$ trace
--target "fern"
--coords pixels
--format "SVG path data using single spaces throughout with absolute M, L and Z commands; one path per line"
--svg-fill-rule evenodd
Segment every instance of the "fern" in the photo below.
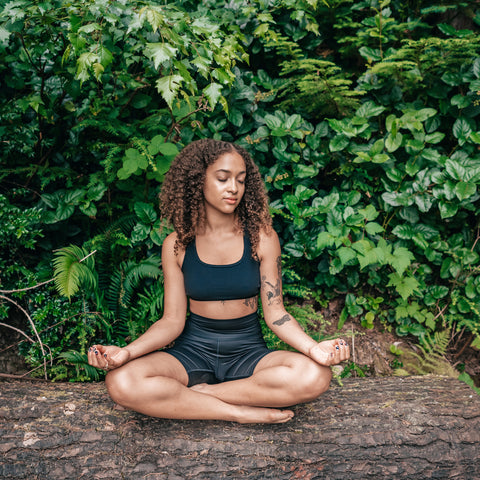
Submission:
M 371 68 L 371 73 L 387 76 L 391 75 L 402 76 L 406 79 L 413 76 L 421 79 L 426 75 L 442 76 L 445 71 L 454 71 L 471 64 L 476 57 L 480 46 L 480 39 L 474 36 L 463 38 L 452 38 L 442 39 L 437 37 L 425 38 L 418 40 L 404 40 L 401 48 L 392 51 L 383 61 L 376 64 Z
M 88 364 L 88 359 L 86 354 L 73 350 L 69 350 L 71 351 L 63 352 L 58 357 L 73 365 L 76 367 L 77 377 L 80 377 L 80 370 L 84 370 L 87 377 L 95 381 L 99 381 L 100 377 L 98 370 L 94 367 Z
M 92 255 L 90 255 L 83 249 L 72 244 L 71 246 L 62 248 L 56 252 L 53 262 L 54 270 L 54 282 L 59 293 L 70 298 L 79 290 L 82 285 L 88 288 L 95 289 L 97 284 L 97 276 L 94 267 L 95 263 Z
M 363 92 L 352 89 L 352 81 L 347 78 L 340 68 L 330 61 L 306 58 L 298 44 L 280 36 L 274 42 L 270 42 L 268 46 L 274 47 L 279 55 L 289 59 L 281 63 L 281 70 L 280 75 L 286 78 L 285 82 L 278 89 L 279 99 L 283 99 L 279 105 L 284 108 L 294 108 L 296 112 L 301 108 L 308 113 L 339 115 L 344 115 L 358 107 L 358 98 Z
M 106 295 L 108 305 L 111 311 L 115 313 L 120 320 L 127 320 L 131 309 L 131 300 L 135 290 L 143 279 L 150 278 L 158 278 L 161 274 L 160 266 L 161 260 L 157 255 L 153 255 L 137 263 L 133 261 L 122 262 L 117 270 L 112 277 L 110 285 Z
M 395 370 L 395 375 L 405 375 L 412 374 L 423 375 L 434 374 L 458 378 L 459 373 L 449 362 L 445 357 L 450 340 L 450 327 L 445 330 L 440 332 L 435 332 L 433 337 L 427 334 L 423 340 L 423 345 L 416 345 L 420 353 L 411 351 L 403 353 L 401 356 L 404 368 Z

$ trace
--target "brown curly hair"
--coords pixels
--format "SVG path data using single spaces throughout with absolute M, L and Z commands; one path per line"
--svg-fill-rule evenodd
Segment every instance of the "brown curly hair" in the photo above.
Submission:
M 236 210 L 236 220 L 239 231 L 247 232 L 251 241 L 253 257 L 257 259 L 257 249 L 261 230 L 271 232 L 272 222 L 268 205 L 268 199 L 264 183 L 258 168 L 247 151 L 241 147 L 232 143 L 210 139 L 203 139 L 192 142 L 181 150 L 173 162 L 164 180 L 159 197 L 161 216 L 169 222 L 175 230 L 177 235 L 176 252 L 181 248 L 185 248 L 201 230 L 206 220 L 203 189 L 207 167 L 211 165 L 224 153 L 237 152 L 244 160 L 246 167 L 245 192 Z

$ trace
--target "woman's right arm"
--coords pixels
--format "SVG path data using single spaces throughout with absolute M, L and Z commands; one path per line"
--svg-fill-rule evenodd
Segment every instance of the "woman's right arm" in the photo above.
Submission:
M 187 308 L 187 299 L 184 288 L 183 275 L 180 265 L 180 255 L 176 256 L 174 252 L 174 247 L 176 239 L 176 234 L 172 233 L 165 240 L 162 247 L 162 267 L 164 279 L 164 312 L 162 318 L 156 322 L 140 337 L 125 347 L 121 348 L 112 346 L 95 345 L 89 350 L 88 357 L 90 364 L 98 368 L 116 368 L 131 360 L 157 350 L 167 345 L 177 338 L 183 330 L 185 323 Z

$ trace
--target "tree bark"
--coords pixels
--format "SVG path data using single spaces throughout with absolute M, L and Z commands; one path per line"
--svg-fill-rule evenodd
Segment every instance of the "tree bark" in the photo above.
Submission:
M 168 480 L 207 479 L 350 479 L 399 479 L 447 478 L 463 480 L 480 478 L 480 397 L 466 385 L 452 378 L 426 376 L 349 379 L 343 381 L 343 386 L 335 385 L 316 401 L 294 407 L 295 417 L 291 422 L 279 425 L 243 425 L 218 421 L 184 421 L 157 419 L 117 408 L 108 396 L 103 384 L 79 384 L 0 381 L 0 479 L 128 479 Z

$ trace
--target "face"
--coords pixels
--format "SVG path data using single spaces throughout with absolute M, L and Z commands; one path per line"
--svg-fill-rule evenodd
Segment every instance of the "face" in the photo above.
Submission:
M 236 152 L 229 152 L 222 155 L 211 165 L 207 168 L 204 187 L 204 192 L 205 204 L 207 209 L 212 208 L 226 214 L 233 213 L 243 197 L 245 190 L 246 168 L 243 158 Z

